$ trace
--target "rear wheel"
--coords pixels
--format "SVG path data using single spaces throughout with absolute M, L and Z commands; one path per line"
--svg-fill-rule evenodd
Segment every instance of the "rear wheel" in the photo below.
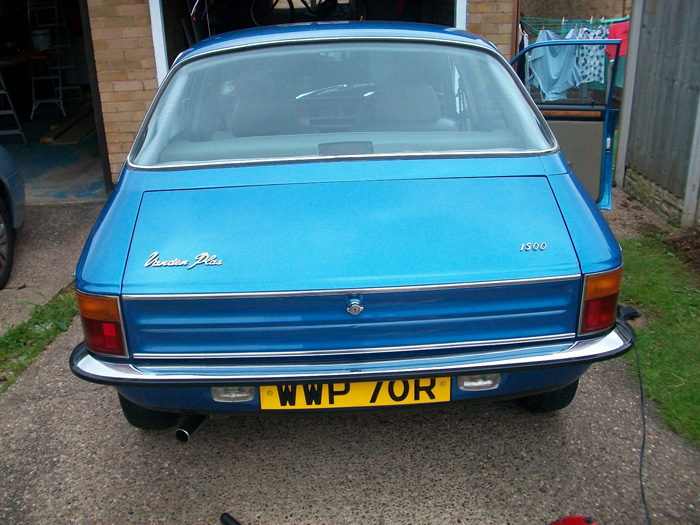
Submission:
M 0 290 L 5 286 L 9 279 L 13 261 L 14 247 L 14 233 L 11 218 L 8 210 L 3 201 L 0 199 Z
M 178 422 L 180 415 L 176 413 L 167 412 L 150 409 L 137 405 L 118 393 L 121 408 L 123 413 L 128 422 L 134 427 L 145 430 L 160 430 L 169 428 L 173 426 Z
M 579 380 L 577 380 L 573 383 L 560 389 L 531 396 L 526 397 L 519 400 L 522 406 L 529 411 L 536 413 L 540 413 L 556 411 L 567 407 L 573 400 L 577 391 Z

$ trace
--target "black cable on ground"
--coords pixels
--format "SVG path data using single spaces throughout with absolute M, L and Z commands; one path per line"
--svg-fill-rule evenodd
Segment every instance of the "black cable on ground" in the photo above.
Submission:
M 642 442 L 640 451 L 639 472 L 639 480 L 641 496 L 647 524 L 652 525 L 652 521 L 646 499 L 643 478 L 643 473 L 644 459 L 646 444 L 646 415 L 644 395 L 643 380 L 641 370 L 640 358 L 636 343 L 634 349 L 640 389 L 640 406 L 642 422 Z M 618 306 L 618 316 L 625 320 L 633 319 L 642 316 L 633 306 Z
M 646 499 L 643 478 L 643 470 L 646 441 L 646 426 L 645 409 L 644 392 L 640 361 L 638 349 L 635 344 L 634 348 L 636 360 L 638 376 L 640 388 L 640 404 L 643 429 L 642 436 L 642 443 L 640 452 L 639 473 L 639 481 L 643 505 L 647 523 L 648 525 L 652 525 L 652 523 Z

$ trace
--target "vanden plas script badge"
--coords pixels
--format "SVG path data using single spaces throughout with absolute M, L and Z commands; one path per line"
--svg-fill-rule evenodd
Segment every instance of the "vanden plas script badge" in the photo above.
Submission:
M 147 261 L 144 265 L 146 267 L 182 267 L 186 266 L 188 270 L 200 265 L 209 266 L 222 266 L 225 261 L 218 259 L 216 254 L 211 255 L 207 252 L 203 252 L 195 256 L 194 260 L 191 265 L 189 259 L 182 260 L 178 258 L 167 260 L 161 260 L 159 256 L 159 252 L 153 252 L 149 257 Z

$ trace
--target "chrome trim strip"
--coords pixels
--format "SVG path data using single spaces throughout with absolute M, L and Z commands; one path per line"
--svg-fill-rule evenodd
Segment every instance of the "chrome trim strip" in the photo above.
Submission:
M 316 156 L 273 157 L 250 159 L 228 159 L 220 161 L 195 161 L 191 163 L 178 163 L 147 166 L 134 163 L 128 158 L 127 163 L 129 168 L 147 171 L 166 171 L 176 169 L 207 168 L 214 167 L 260 165 L 274 163 L 294 163 L 332 161 L 373 160 L 420 159 L 480 157 L 502 157 L 506 156 L 521 157 L 539 156 L 557 152 L 559 147 L 540 150 L 474 150 L 466 151 L 452 150 L 440 152 L 431 152 L 427 151 L 412 153 L 401 152 L 397 153 L 385 153 L 354 155 Z
M 462 289 L 535 284 L 575 280 L 581 279 L 580 273 L 555 277 L 531 278 L 496 281 L 484 281 L 469 283 L 439 284 L 431 285 L 418 285 L 387 287 L 344 289 L 310 290 L 277 291 L 273 292 L 245 292 L 189 294 L 125 294 L 121 297 L 126 300 L 175 299 L 210 299 L 233 298 L 259 298 L 282 297 L 300 297 L 357 294 L 400 293 L 440 290 L 458 290 Z
M 494 358 L 490 360 L 473 362 L 474 357 L 483 357 L 483 354 L 414 359 L 406 359 L 381 362 L 309 365 L 274 365 L 262 367 L 224 367 L 202 366 L 192 372 L 192 367 L 153 367 L 141 370 L 130 364 L 100 361 L 88 353 L 83 343 L 75 348 L 70 359 L 71 371 L 83 379 L 99 383 L 126 386 L 188 386 L 252 382 L 259 384 L 263 382 L 307 381 L 316 379 L 333 380 L 337 378 L 345 378 L 352 381 L 367 378 L 406 377 L 490 371 L 503 371 L 554 366 L 575 366 L 615 357 L 629 350 L 634 345 L 634 332 L 625 322 L 618 322 L 615 330 L 600 338 L 575 342 L 564 350 L 559 350 L 559 346 L 542 346 L 540 355 L 517 357 L 525 349 L 521 348 L 505 353 L 510 357 Z M 384 365 L 378 369 L 372 365 Z
M 307 37 L 273 40 L 230 46 L 191 55 L 175 65 L 177 69 L 190 62 L 208 56 L 257 47 L 265 47 L 279 45 L 300 45 L 333 42 L 392 41 L 412 42 L 440 44 L 447 44 L 464 47 L 472 47 L 487 51 L 492 55 L 508 64 L 495 48 L 487 44 L 474 40 L 468 41 L 446 38 L 431 37 L 415 35 L 409 36 L 374 36 L 368 35 L 348 36 L 318 36 L 307 33 Z M 293 33 L 294 37 L 305 34 L 297 32 Z
M 506 339 L 448 343 L 386 347 L 360 348 L 328 350 L 304 350 L 277 352 L 195 353 L 168 354 L 134 353 L 133 357 L 137 359 L 150 359 L 154 360 L 167 359 L 231 359 L 254 358 L 283 358 L 288 357 L 360 355 L 378 353 L 415 352 L 429 350 L 445 350 L 457 348 L 491 347 L 495 346 L 522 345 L 558 341 L 565 342 L 574 338 L 576 333 L 566 333 L 554 335 Z

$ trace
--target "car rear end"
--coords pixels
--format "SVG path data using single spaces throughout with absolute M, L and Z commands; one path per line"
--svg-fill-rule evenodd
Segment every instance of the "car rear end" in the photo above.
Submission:
M 450 386 L 441 401 L 500 395 L 520 395 L 561 387 L 576 380 L 591 362 L 619 354 L 628 347 L 629 335 L 615 330 L 621 259 L 619 249 L 605 231 L 590 231 L 589 241 L 609 247 L 608 270 L 585 273 L 547 176 L 447 177 L 377 180 L 377 162 L 373 181 L 305 183 L 144 192 L 118 296 L 102 297 L 85 292 L 79 295 L 87 346 L 73 362 L 84 377 L 114 385 L 134 402 L 161 409 L 216 411 L 287 407 L 330 408 L 330 384 L 393 382 L 436 379 Z M 405 388 L 384 400 L 387 404 L 434 401 L 428 394 L 416 398 L 414 384 L 411 397 L 401 398 Z M 394 161 L 385 165 L 406 174 L 426 167 L 425 161 Z M 459 166 L 459 161 L 436 160 L 431 172 L 448 174 Z M 282 407 L 279 392 L 299 388 L 299 399 Z M 325 395 L 305 404 L 302 392 L 312 384 Z M 366 392 L 364 401 L 353 400 L 350 406 L 371 406 L 382 402 Z M 366 165 L 350 163 L 345 174 L 365 171 Z M 179 213 L 163 222 L 161 210 L 176 208 Z M 265 405 L 265 391 L 273 392 L 276 404 Z M 317 165 L 312 171 L 337 170 L 337 165 Z M 240 393 L 216 398 L 221 388 Z M 513 174 L 524 167 L 521 160 L 510 165 Z M 301 165 L 306 177 L 320 176 Z M 253 181 L 259 168 L 248 168 Z
M 620 250 L 605 222 L 566 165 L 547 126 L 503 59 L 487 43 L 446 30 L 349 24 L 243 33 L 230 42 L 214 41 L 184 55 L 169 76 L 139 135 L 117 188 L 87 244 L 75 276 L 86 341 L 71 356 L 72 371 L 84 379 L 116 386 L 131 414 L 141 408 L 175 413 L 350 408 L 445 402 L 486 397 L 537 396 L 550 391 L 565 392 L 565 400 L 591 362 L 617 356 L 631 347 L 633 334 L 615 318 L 622 260 Z

